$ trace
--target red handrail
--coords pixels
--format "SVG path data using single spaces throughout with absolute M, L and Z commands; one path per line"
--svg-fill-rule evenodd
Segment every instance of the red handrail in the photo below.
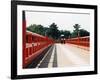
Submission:
M 84 36 L 86 37 L 80 37 L 74 38 L 66 39 L 66 43 L 68 43 L 78 45 L 88 47 L 90 46 L 90 37 L 88 36 Z
M 23 58 L 24 62 L 23 60 L 24 64 L 23 62 L 23 68 L 25 68 L 31 61 L 37 57 L 39 57 L 37 56 L 42 54 L 40 53 L 55 42 L 51 39 L 45 36 L 39 35 L 39 34 L 27 31 L 26 32 L 26 44 L 25 42 L 26 46 L 25 50 L 24 48 L 25 52 L 23 56 L 24 60 Z

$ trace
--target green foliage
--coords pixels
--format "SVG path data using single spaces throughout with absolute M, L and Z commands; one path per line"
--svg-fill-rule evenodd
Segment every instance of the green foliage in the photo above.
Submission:
M 60 35 L 64 35 L 64 38 L 68 39 L 71 35 L 71 32 L 67 30 L 61 30 L 60 33 Z
M 31 25 L 26 29 L 35 33 L 37 33 L 43 35 L 45 35 L 45 30 L 48 28 L 46 28 L 41 25 L 38 25 L 35 24 Z
M 75 30 L 74 29 L 73 33 L 75 37 L 79 36 L 78 33 L 79 35 L 79 31 L 80 25 L 78 24 L 76 24 L 73 26 Z
M 52 23 L 49 27 L 49 29 L 47 33 L 48 33 L 48 36 L 53 38 L 54 39 L 58 39 L 60 35 L 60 31 L 58 29 L 57 25 L 54 23 Z
M 59 38 L 63 37 L 67 39 L 70 38 L 74 38 L 80 36 L 81 37 L 85 36 L 89 36 L 90 33 L 87 31 L 83 29 L 80 29 L 80 25 L 78 24 L 73 25 L 74 29 L 72 33 L 70 31 L 66 30 L 59 30 L 57 24 L 53 23 L 49 26 L 47 27 L 42 26 L 44 25 L 38 24 L 40 25 L 34 24 L 33 24 L 28 27 L 27 26 L 27 30 L 31 31 L 32 32 L 37 33 L 44 36 L 48 36 L 48 37 L 53 39 L 56 40 L 61 39 Z
M 73 30 L 73 32 L 71 34 L 71 38 L 73 38 L 77 37 L 77 32 Z
M 90 34 L 89 32 L 83 29 L 80 29 L 79 31 L 80 37 L 87 36 L 91 35 Z
M 78 31 L 80 27 L 80 25 L 78 24 L 76 24 L 73 26 L 76 31 Z
M 78 37 L 89 36 L 90 33 L 87 31 L 83 29 L 79 29 L 81 28 L 79 24 L 76 24 L 72 27 L 74 27 L 74 29 L 72 33 L 71 32 L 71 37 L 74 38 L 80 36 Z

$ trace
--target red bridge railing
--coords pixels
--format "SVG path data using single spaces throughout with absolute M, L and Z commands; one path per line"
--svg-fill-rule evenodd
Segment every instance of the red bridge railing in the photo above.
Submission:
M 44 50 L 54 43 L 53 40 L 45 36 L 40 35 L 36 33 L 34 33 L 27 31 L 26 34 L 26 43 L 24 51 L 25 49 L 25 51 L 23 55 L 24 60 L 23 58 L 24 62 L 23 60 L 23 68 L 24 68 L 34 59 L 40 55 L 41 55 L 43 50 Z
M 48 37 L 44 36 L 34 33 L 27 31 L 26 30 L 26 23 L 27 21 L 25 15 L 25 11 L 23 11 L 22 14 L 22 18 L 23 24 L 22 22 L 23 32 L 22 30 L 23 34 L 23 38 L 22 39 L 23 43 L 22 41 L 23 47 L 23 52 L 22 50 L 23 54 L 23 68 L 24 68 L 34 59 L 40 55 L 42 54 L 40 53 L 51 45 L 53 44 L 53 40 L 49 39 Z
M 88 36 L 84 36 L 86 37 L 80 37 L 67 39 L 65 42 L 68 43 L 78 45 L 88 47 L 90 46 L 90 37 Z

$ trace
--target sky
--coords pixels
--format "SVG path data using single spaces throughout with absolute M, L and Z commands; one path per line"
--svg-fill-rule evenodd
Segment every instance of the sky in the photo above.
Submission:
M 52 12 L 45 12 L 31 11 L 26 11 L 26 25 L 27 27 L 32 24 L 38 24 L 36 25 L 40 24 L 46 27 L 50 27 L 48 26 L 53 23 L 57 24 L 59 30 L 68 30 L 73 31 L 74 30 L 73 25 L 78 24 L 79 24 L 81 28 L 86 30 L 90 32 L 90 14 L 78 13 L 73 13 L 67 12 L 69 13 L 65 12 L 67 13 Z

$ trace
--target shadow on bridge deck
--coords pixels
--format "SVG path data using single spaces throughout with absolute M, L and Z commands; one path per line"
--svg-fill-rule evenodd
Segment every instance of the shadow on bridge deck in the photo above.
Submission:
M 57 47 L 53 45 L 51 48 L 51 49 L 48 50 L 48 51 L 40 63 L 37 65 L 40 65 L 36 67 L 42 68 L 53 67 L 57 67 L 57 56 L 56 49 L 53 49 Z
M 57 56 L 56 47 L 57 46 L 53 45 L 49 47 L 42 52 L 41 55 L 40 55 L 27 66 L 26 68 L 42 68 L 53 67 L 57 67 Z M 55 48 L 55 49 L 54 50 L 54 48 Z

